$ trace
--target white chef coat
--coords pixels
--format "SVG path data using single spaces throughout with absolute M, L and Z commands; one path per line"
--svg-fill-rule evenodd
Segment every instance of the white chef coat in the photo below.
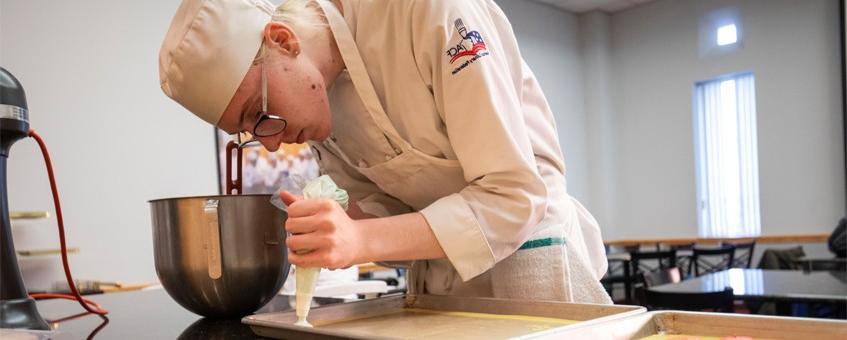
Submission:
M 325 142 L 311 142 L 323 172 L 329 174 L 366 213 L 384 217 L 418 210 L 424 216 L 448 258 L 413 262 L 409 290 L 416 293 L 447 294 L 604 303 L 611 301 L 598 282 L 606 269 L 606 259 L 597 223 L 583 207 L 567 194 L 563 158 L 552 113 L 532 72 L 522 58 L 509 21 L 492 0 L 342 0 L 343 19 L 331 3 L 321 1 L 346 67 L 329 91 L 334 133 Z

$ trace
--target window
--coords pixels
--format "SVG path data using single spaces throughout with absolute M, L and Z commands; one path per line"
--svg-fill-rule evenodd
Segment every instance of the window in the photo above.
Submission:
M 722 46 L 732 44 L 737 42 L 737 30 L 735 24 L 732 24 L 719 27 L 717 31 L 717 45 Z
M 697 172 L 698 213 L 699 233 L 701 237 L 737 237 L 758 236 L 760 231 L 756 115 L 754 77 L 750 72 L 720 78 L 696 84 L 694 97 L 696 166 Z
M 717 58 L 735 53 L 743 49 L 744 45 L 744 24 L 738 6 L 728 6 L 719 8 L 702 14 L 699 19 L 698 32 L 699 57 L 704 59 Z

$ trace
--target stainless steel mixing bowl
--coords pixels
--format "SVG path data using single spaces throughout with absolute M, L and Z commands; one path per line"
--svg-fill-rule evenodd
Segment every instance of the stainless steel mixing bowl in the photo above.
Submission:
M 152 217 L 155 265 L 157 274 L 164 288 L 173 299 L 188 310 L 204 316 L 216 318 L 240 317 L 252 313 L 267 303 L 278 293 L 288 274 L 289 268 L 285 243 L 284 224 L 287 214 L 269 203 L 271 195 L 228 195 L 158 199 L 150 201 Z

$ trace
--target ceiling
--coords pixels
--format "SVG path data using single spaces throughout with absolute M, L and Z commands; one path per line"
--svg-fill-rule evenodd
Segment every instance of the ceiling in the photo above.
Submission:
M 655 0 L 531 0 L 536 2 L 543 3 L 575 13 L 582 13 L 597 10 L 611 13 L 650 2 Z

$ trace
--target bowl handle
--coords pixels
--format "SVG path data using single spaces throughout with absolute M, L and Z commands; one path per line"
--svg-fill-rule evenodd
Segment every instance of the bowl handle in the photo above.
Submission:
M 219 201 L 216 199 L 208 199 L 204 205 L 205 226 L 204 235 L 204 249 L 206 250 L 208 269 L 208 274 L 211 279 L 219 279 L 222 275 L 222 262 L 220 244 L 220 236 L 218 210 Z

